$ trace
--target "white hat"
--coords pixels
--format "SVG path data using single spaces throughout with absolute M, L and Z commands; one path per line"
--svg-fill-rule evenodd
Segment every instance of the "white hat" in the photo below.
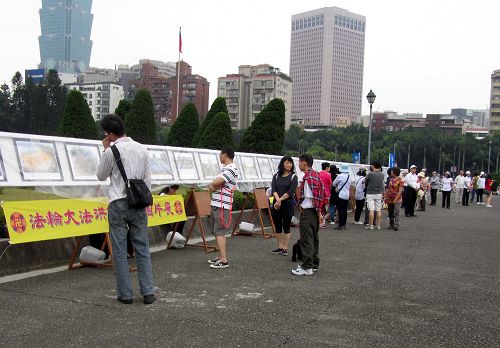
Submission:
M 481 175 L 485 175 L 485 172 L 481 171 L 480 175 L 483 176 Z
M 416 165 L 412 165 L 411 164 L 410 169 L 417 168 L 417 166 Z
M 349 173 L 349 166 L 345 164 L 342 164 L 339 169 L 340 172 L 343 173 Z
M 471 173 L 472 172 L 468 171 L 467 170 L 466 175 L 470 175 Z
M 421 172 L 417 175 L 420 177 L 425 177 L 425 173 L 423 172 Z

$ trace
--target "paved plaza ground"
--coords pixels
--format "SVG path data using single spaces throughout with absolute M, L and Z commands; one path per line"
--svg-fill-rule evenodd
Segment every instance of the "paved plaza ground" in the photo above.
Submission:
M 451 211 L 434 206 L 412 218 L 402 218 L 400 231 L 383 230 L 367 231 L 361 226 L 353 226 L 351 214 L 347 231 L 321 230 L 320 271 L 310 277 L 295 277 L 290 274 L 293 264 L 289 258 L 270 254 L 276 241 L 252 237 L 237 237 L 229 240 L 231 268 L 224 270 L 210 270 L 206 262 L 208 256 L 198 249 L 161 251 L 153 254 L 155 282 L 158 288 L 157 302 L 150 306 L 143 305 L 137 289 L 136 275 L 133 274 L 136 297 L 133 305 L 122 305 L 116 301 L 114 276 L 110 270 L 83 269 L 61 272 L 0 284 L 0 345 L 11 347 L 102 346 L 109 347 L 302 347 L 356 346 L 373 347 L 491 347 L 500 345 L 500 200 L 496 199 L 491 209 L 473 204 L 469 208 L 453 204 Z M 297 239 L 298 230 L 294 230 L 293 240 Z

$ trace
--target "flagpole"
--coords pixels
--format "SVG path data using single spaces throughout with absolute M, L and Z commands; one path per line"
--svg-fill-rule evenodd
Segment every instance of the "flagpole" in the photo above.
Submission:
M 181 26 L 179 29 L 179 50 L 178 55 L 177 74 L 177 106 L 176 110 L 177 110 L 176 120 L 179 114 L 179 110 L 180 102 L 179 104 L 180 96 L 180 68 L 181 50 L 182 50 L 181 45 Z

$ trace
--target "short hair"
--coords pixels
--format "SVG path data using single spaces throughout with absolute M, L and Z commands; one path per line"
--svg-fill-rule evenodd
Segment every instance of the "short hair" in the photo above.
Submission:
M 323 162 L 321 166 L 322 166 L 322 170 L 326 170 L 324 169 L 330 168 L 330 163 L 326 162 Z
M 377 169 L 380 169 L 381 167 L 381 163 L 378 161 L 374 161 L 373 163 L 372 161 L 372 166 Z
M 299 161 L 301 161 L 306 162 L 309 167 L 312 167 L 313 165 L 313 157 L 311 155 L 307 154 L 302 154 L 301 156 L 300 154 Z
M 121 117 L 115 114 L 109 114 L 105 116 L 104 117 L 101 122 L 101 127 L 106 133 L 110 133 L 115 134 L 115 135 L 120 137 L 124 135 L 125 133 L 125 128 L 124 123 Z
M 393 172 L 395 176 L 400 176 L 401 171 L 399 167 L 393 167 L 392 169 L 392 173 Z
M 234 151 L 231 147 L 225 147 L 221 149 L 221 153 L 227 155 L 229 159 L 233 160 L 235 156 Z
M 293 174 L 295 173 L 295 165 L 293 160 L 291 156 L 284 156 L 280 161 L 278 168 L 278 175 L 280 175 L 280 176 L 284 174 L 284 163 L 287 162 L 287 161 L 292 163 L 292 167 L 290 173 Z
M 390 176 L 392 171 L 393 171 L 393 167 L 391 167 L 387 169 L 387 175 Z

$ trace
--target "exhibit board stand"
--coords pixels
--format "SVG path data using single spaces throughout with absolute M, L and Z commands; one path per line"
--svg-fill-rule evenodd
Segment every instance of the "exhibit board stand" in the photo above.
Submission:
M 203 248 L 206 253 L 213 252 L 218 250 L 217 246 L 207 244 L 205 231 L 202 222 L 202 218 L 211 218 L 211 206 L 210 204 L 211 200 L 209 191 L 197 191 L 192 190 L 189 195 L 187 202 L 185 203 L 186 215 L 195 217 L 190 227 L 189 227 L 186 239 L 186 246 L 199 248 Z M 190 244 L 189 241 L 196 225 L 198 226 L 202 240 L 202 245 L 198 244 Z
M 248 192 L 245 197 L 240 214 L 233 229 L 231 236 L 245 235 L 246 236 L 252 236 L 254 235 L 261 236 L 265 239 L 267 239 L 275 237 L 275 226 L 272 217 L 271 209 L 269 200 L 266 194 L 265 188 L 257 188 L 253 190 L 255 202 L 252 212 L 248 221 L 246 222 L 252 222 L 257 214 L 259 218 L 259 228 L 254 230 L 254 232 L 240 231 L 239 227 L 245 213 L 245 209 L 250 199 L 250 195 Z M 262 210 L 267 210 L 269 217 L 271 225 L 269 226 L 265 226 L 262 214 Z M 271 228 L 272 230 L 272 234 L 266 232 L 265 230 Z

